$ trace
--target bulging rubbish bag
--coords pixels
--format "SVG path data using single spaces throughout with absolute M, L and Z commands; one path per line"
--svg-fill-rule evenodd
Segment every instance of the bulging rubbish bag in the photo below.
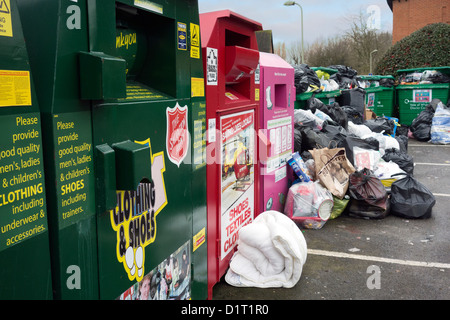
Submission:
M 432 122 L 437 105 L 442 102 L 438 99 L 433 99 L 430 104 L 426 106 L 425 110 L 421 111 L 421 113 L 413 120 L 411 125 L 410 130 L 415 138 L 419 141 L 429 141 L 431 138 L 431 130 Z
M 296 94 L 300 94 L 304 92 L 316 91 L 320 92 L 320 81 L 315 71 L 309 68 L 309 66 L 305 64 L 302 64 L 294 66 L 294 78 L 295 78 L 294 82 L 296 89 Z
M 392 214 L 398 216 L 406 218 L 427 218 L 431 217 L 432 209 L 436 202 L 434 195 L 421 183 L 410 175 L 408 175 L 404 178 L 396 181 L 391 185 L 391 210 Z
M 334 203 L 332 194 L 317 181 L 311 181 L 307 182 L 302 182 L 292 185 L 289 190 L 285 207 L 284 213 L 296 223 L 299 227 L 307 229 L 320 229 L 330 217 Z
M 345 195 L 343 199 L 339 199 L 338 197 L 333 196 L 333 201 L 334 203 L 332 211 L 330 217 L 330 219 L 335 219 L 341 215 L 343 213 L 347 206 L 350 200 L 350 197 L 347 195 Z
M 364 121 L 364 125 L 366 125 L 372 131 L 377 133 L 392 134 L 394 133 L 395 124 L 393 120 L 381 117 Z
M 349 204 L 348 213 L 353 216 L 365 218 L 381 219 L 386 217 L 389 213 L 390 209 L 390 201 L 386 190 L 380 179 L 377 178 L 372 171 L 366 168 L 362 170 L 357 171 L 350 175 L 349 184 L 349 194 L 351 199 Z
M 383 158 L 386 162 L 393 161 L 393 162 L 398 164 L 400 168 L 406 172 L 407 173 L 413 175 L 414 169 L 414 161 L 412 156 L 408 154 L 394 148 L 390 148 L 392 149 L 386 149 Z

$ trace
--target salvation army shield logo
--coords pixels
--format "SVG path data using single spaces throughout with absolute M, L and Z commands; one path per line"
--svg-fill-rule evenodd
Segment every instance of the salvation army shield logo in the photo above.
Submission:
M 166 109 L 167 128 L 166 141 L 166 149 L 168 157 L 172 163 L 176 164 L 178 167 L 187 155 L 189 144 L 188 117 L 188 110 L 187 105 L 181 108 L 177 102 L 176 107 Z

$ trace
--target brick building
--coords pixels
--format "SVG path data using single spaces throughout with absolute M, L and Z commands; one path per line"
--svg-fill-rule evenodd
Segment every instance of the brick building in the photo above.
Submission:
M 450 0 L 386 0 L 393 13 L 393 42 L 394 44 L 406 36 L 417 30 L 422 28 L 428 24 L 441 22 L 450 24 Z

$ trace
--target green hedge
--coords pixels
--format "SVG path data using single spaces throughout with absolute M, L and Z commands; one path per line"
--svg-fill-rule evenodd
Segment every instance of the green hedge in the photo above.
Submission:
M 438 23 L 428 25 L 404 38 L 391 47 L 379 62 L 375 70 L 375 74 L 386 75 L 396 75 L 396 71 L 400 69 L 406 69 L 426 67 L 450 66 L 450 24 Z

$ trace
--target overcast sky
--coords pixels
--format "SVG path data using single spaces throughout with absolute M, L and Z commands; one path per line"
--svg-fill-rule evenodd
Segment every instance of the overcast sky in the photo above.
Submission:
M 305 45 L 320 39 L 326 39 L 333 36 L 343 34 L 349 27 L 348 20 L 352 15 L 357 15 L 361 12 L 371 17 L 375 27 L 384 31 L 392 32 L 392 13 L 388 5 L 386 0 L 297 0 L 296 2 L 302 6 L 303 10 L 304 38 Z M 297 6 L 284 6 L 284 0 L 198 0 L 200 13 L 228 9 L 258 22 L 262 24 L 264 30 L 272 30 L 274 44 L 281 42 L 290 43 L 300 41 L 301 37 L 301 9 Z

